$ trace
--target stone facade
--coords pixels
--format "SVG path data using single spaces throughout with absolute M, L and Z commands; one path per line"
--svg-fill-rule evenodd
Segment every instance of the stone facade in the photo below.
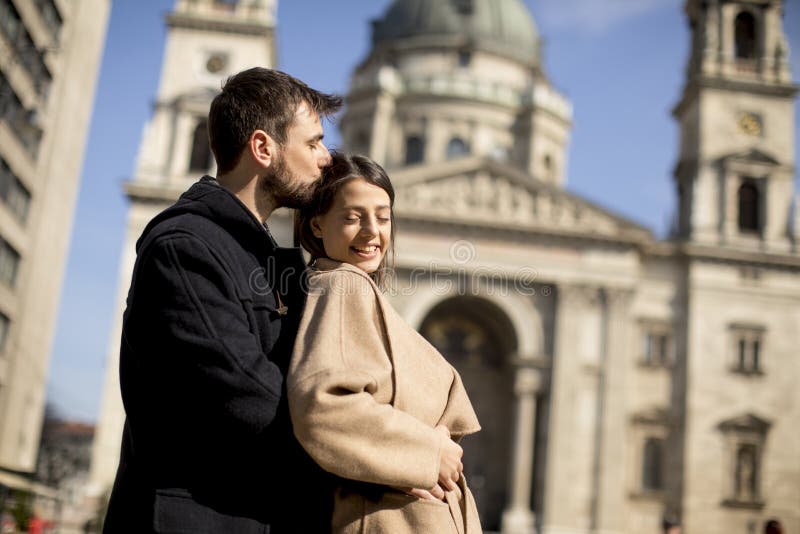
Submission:
M 8 471 L 27 474 L 34 473 L 44 410 L 47 374 L 61 287 L 95 89 L 110 7 L 110 0 L 0 0 L 0 485 L 19 486 L 18 479 L 4 476 Z
M 397 191 L 397 271 L 389 294 L 400 313 L 459 368 L 485 430 L 464 440 L 466 470 L 487 530 L 511 533 L 659 533 L 663 517 L 679 518 L 686 533 L 758 532 L 767 518 L 778 518 L 789 533 L 800 529 L 799 402 L 794 390 L 800 378 L 794 350 L 800 340 L 800 273 L 793 182 L 795 85 L 791 82 L 780 0 L 687 1 L 685 8 L 694 33 L 685 88 L 674 113 L 681 130 L 680 155 L 674 174 L 680 209 L 674 236 L 658 241 L 649 230 L 565 190 L 571 104 L 551 86 L 541 65 L 538 29 L 520 0 L 396 0 L 373 26 L 373 47 L 354 73 L 341 126 L 344 143 L 351 150 L 369 154 L 387 167 Z M 153 201 L 133 203 L 121 293 L 127 290 L 134 241 L 146 220 L 188 183 L 163 170 L 128 185 L 129 195 Z M 95 463 L 106 467 L 96 483 L 110 483 L 122 422 L 117 391 L 110 387 L 100 431 L 115 417 L 113 431 L 96 444 Z M 144 178 L 144 155 L 187 143 L 189 127 L 181 140 L 152 125 L 145 139 L 139 174 Z M 290 239 L 288 219 L 280 214 L 270 223 L 286 243 Z M 160 165 L 184 170 L 187 154 L 169 160 L 161 153 Z M 111 350 L 109 373 L 116 384 L 116 345 Z M 173 66 L 168 56 L 163 72 L 168 77 Z

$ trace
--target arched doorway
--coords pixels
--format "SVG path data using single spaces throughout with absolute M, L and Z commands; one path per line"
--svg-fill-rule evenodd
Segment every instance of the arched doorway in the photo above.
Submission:
M 482 426 L 482 431 L 463 440 L 465 473 L 476 500 L 484 529 L 499 531 L 502 513 L 507 501 L 511 428 L 513 413 L 513 370 L 509 361 L 518 348 L 515 331 L 508 317 L 495 305 L 486 300 L 474 297 L 454 297 L 439 303 L 428 313 L 420 328 L 420 333 L 437 348 L 460 373 Z

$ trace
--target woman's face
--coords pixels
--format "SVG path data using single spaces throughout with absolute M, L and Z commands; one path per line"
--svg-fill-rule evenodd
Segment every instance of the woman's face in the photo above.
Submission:
M 315 236 L 322 239 L 326 255 L 331 259 L 351 264 L 368 273 L 372 273 L 377 270 L 391 243 L 391 209 L 389 196 L 383 189 L 362 179 L 351 179 L 336 194 L 331 209 L 326 213 L 312 219 L 311 227 Z

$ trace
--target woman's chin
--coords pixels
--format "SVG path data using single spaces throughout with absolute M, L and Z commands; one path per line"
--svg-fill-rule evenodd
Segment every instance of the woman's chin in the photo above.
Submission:
M 371 259 L 367 260 L 359 258 L 352 258 L 347 262 L 363 271 L 368 274 L 371 274 L 378 270 L 382 258 Z
M 378 265 L 368 262 L 355 263 L 354 266 L 355 266 L 363 271 L 368 274 L 373 274 L 378 269 Z

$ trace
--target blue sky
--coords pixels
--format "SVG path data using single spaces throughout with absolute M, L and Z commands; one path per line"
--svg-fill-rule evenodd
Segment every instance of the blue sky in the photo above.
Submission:
M 689 43 L 688 27 L 682 10 L 683 0 L 524 0 L 533 13 L 544 40 L 544 62 L 548 77 L 573 103 L 575 114 L 568 168 L 568 189 L 644 224 L 663 236 L 673 212 L 674 198 L 671 174 L 677 156 L 678 130 L 669 112 L 680 96 Z M 132 175 L 143 126 L 149 117 L 159 81 L 165 33 L 163 17 L 171 8 L 174 0 L 115 0 L 112 8 L 73 231 L 70 255 L 62 294 L 48 390 L 49 400 L 67 417 L 90 421 L 98 416 L 106 358 L 109 349 L 113 318 L 117 315 L 118 272 L 128 206 L 120 185 Z M 352 69 L 369 49 L 369 21 L 383 13 L 391 0 L 280 0 L 278 17 L 279 67 L 321 90 L 345 93 Z M 785 23 L 790 42 L 795 79 L 800 78 L 800 0 L 787 0 Z M 326 132 L 334 147 L 340 138 L 333 127 Z

